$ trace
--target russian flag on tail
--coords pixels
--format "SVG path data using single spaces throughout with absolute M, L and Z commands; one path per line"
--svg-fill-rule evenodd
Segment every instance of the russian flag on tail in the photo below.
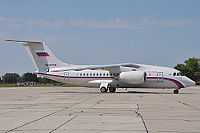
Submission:
M 39 56 L 37 57 L 46 57 L 51 56 L 45 51 L 39 51 L 41 52 L 37 52 L 35 53 Z

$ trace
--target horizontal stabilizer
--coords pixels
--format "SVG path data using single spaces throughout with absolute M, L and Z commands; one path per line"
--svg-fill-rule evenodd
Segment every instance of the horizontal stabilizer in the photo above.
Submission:
M 27 41 L 13 40 L 6 40 L 4 41 L 11 42 L 15 42 L 23 44 L 43 44 L 45 42 L 41 42 L 31 41 Z

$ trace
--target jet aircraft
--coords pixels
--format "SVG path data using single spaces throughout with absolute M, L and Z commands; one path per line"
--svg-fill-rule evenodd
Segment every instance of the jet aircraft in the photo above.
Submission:
M 29 55 L 37 70 L 35 73 L 40 76 L 64 83 L 68 83 L 80 86 L 91 87 L 99 87 L 102 93 L 108 92 L 108 91 L 112 93 L 116 91 L 116 88 L 174 88 L 173 94 L 178 94 L 180 88 L 183 88 L 195 85 L 195 82 L 182 74 L 181 72 L 175 69 L 167 67 L 149 65 L 130 63 L 115 64 L 103 65 L 76 65 L 64 63 L 57 58 L 52 52 L 45 44 L 44 42 L 25 41 L 13 40 L 6 40 L 4 41 L 15 42 L 23 44 Z

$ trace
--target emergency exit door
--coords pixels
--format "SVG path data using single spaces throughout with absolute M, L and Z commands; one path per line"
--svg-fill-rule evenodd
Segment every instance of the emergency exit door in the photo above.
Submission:
M 69 72 L 64 72 L 64 80 L 68 82 L 70 81 L 69 76 Z

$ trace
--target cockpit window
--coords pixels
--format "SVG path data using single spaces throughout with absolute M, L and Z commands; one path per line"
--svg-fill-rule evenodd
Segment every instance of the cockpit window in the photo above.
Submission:
M 175 73 L 177 72 L 173 73 L 173 76 L 184 76 L 181 72 Z
M 180 76 L 185 76 L 180 72 L 179 72 Z

